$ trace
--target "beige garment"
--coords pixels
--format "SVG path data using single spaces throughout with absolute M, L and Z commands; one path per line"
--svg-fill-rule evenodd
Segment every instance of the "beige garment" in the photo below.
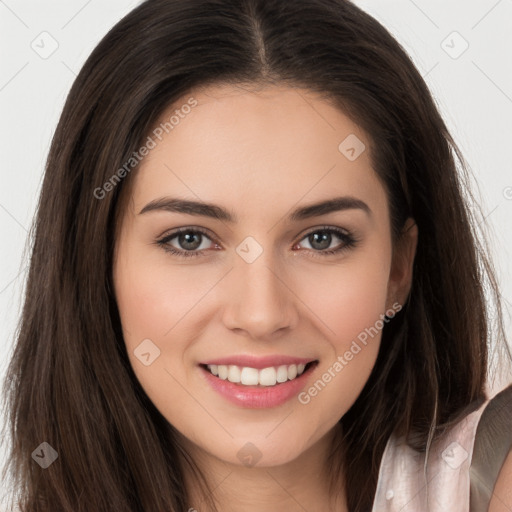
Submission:
M 376 492 L 372 512 L 470 512 L 486 512 L 495 480 L 512 444 L 512 385 L 492 399 L 484 402 L 474 411 L 466 416 L 451 429 L 431 445 L 428 465 L 424 469 L 425 455 L 406 445 L 403 439 L 392 435 L 386 446 L 381 462 Z M 473 449 L 478 457 L 473 460 Z M 478 427 L 482 417 L 482 425 Z

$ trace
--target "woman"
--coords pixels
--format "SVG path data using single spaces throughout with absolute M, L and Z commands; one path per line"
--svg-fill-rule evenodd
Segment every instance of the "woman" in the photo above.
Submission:
M 25 306 L 7 384 L 13 440 L 12 466 L 22 511 L 339 510 L 433 510 L 448 503 L 450 510 L 467 510 L 472 456 L 489 430 L 478 436 L 477 429 L 489 403 L 485 388 L 491 327 L 483 289 L 488 283 L 497 302 L 500 297 L 491 266 L 479 244 L 464 195 L 465 176 L 457 174 L 455 157 L 463 161 L 423 81 L 402 48 L 378 22 L 344 0 L 245 1 L 197 0 L 148 0 L 119 22 L 93 51 L 70 92 L 50 152 L 37 217 Z M 497 486 L 510 485 L 505 463 Z M 504 342 L 500 315 L 497 339 Z

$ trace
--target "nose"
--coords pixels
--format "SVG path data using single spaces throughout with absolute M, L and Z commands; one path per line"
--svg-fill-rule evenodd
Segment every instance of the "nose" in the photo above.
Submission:
M 295 329 L 299 318 L 297 307 L 299 302 L 293 291 L 293 285 L 287 280 L 285 271 L 281 266 L 277 267 L 271 256 L 271 251 L 264 251 L 255 261 L 249 263 L 240 258 L 235 258 L 235 267 L 228 277 L 223 321 L 225 326 L 230 329 L 243 331 L 253 339 L 271 339 L 278 331 L 282 333 L 288 329 Z

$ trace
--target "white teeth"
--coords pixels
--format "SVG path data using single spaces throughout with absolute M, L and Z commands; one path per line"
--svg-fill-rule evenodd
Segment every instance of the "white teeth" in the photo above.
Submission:
M 223 380 L 226 380 L 228 377 L 228 366 L 224 365 L 218 365 L 217 370 L 218 368 L 218 377 Z
M 271 367 L 260 370 L 259 375 L 259 384 L 263 386 L 272 386 L 276 384 L 277 378 L 277 373 L 275 369 L 276 368 Z
M 247 367 L 243 367 L 241 371 L 241 383 L 245 385 L 257 385 L 259 381 L 259 371 L 256 369 Z
M 236 366 L 231 364 L 228 368 L 228 375 L 227 380 L 234 383 L 239 383 L 241 380 L 241 374 L 240 369 Z
M 239 367 L 235 365 L 207 365 L 207 367 L 213 375 L 217 376 L 223 380 L 227 380 L 234 383 L 239 383 L 243 385 L 252 386 L 258 385 L 263 386 L 273 386 L 279 383 L 283 383 L 288 380 L 292 380 L 301 375 L 305 369 L 306 364 L 293 365 L 282 365 L 278 367 L 270 367 L 259 370 L 251 367 Z
M 290 365 L 288 369 L 288 378 L 289 380 L 293 380 L 297 375 L 297 367 L 294 363 L 293 365 Z
M 283 365 L 278 367 L 277 374 L 277 382 L 282 383 L 287 381 L 288 379 L 288 367 L 285 365 Z

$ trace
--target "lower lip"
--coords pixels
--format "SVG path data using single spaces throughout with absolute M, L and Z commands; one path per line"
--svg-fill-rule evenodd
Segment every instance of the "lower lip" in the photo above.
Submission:
M 315 362 L 297 378 L 274 386 L 246 386 L 221 379 L 215 376 L 205 368 L 201 366 L 199 367 L 207 381 L 212 387 L 217 392 L 231 402 L 240 407 L 251 408 L 272 408 L 283 404 L 297 395 L 304 387 L 310 375 L 319 363 Z

